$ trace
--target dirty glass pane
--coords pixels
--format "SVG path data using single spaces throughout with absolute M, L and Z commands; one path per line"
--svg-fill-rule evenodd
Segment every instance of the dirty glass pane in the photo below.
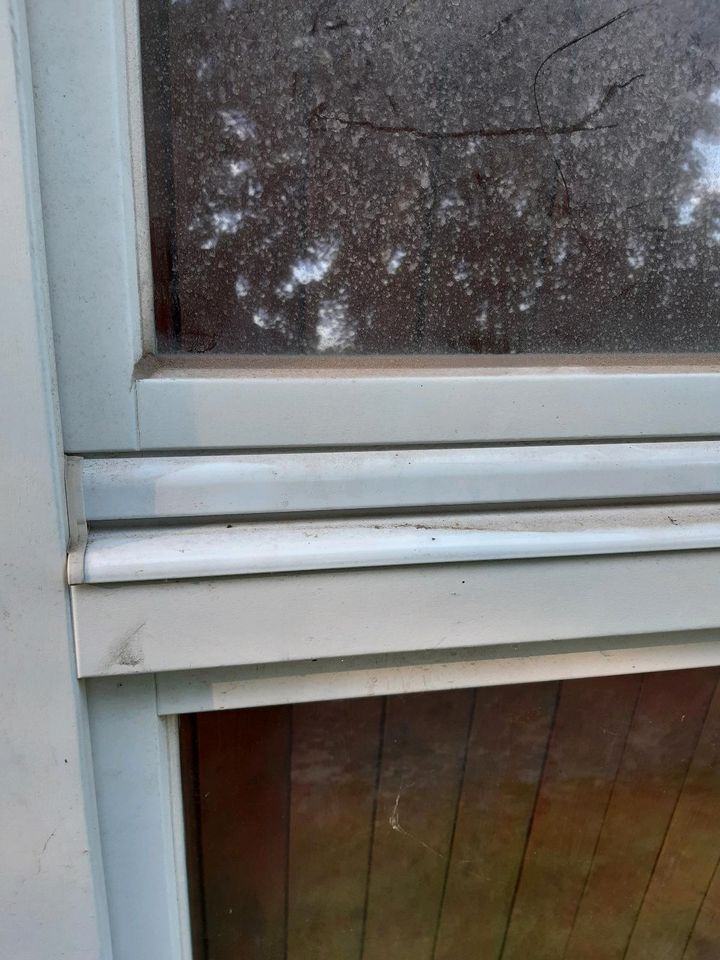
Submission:
M 715 960 L 720 954 L 720 694 L 717 669 L 711 669 L 396 696 L 207 713 L 182 718 L 181 733 L 196 960 L 587 960 Z
M 148 173 L 159 342 L 163 350 L 259 353 L 545 353 L 717 350 L 720 346 L 720 22 L 717 0 L 659 0 L 630 7 L 615 0 L 555 0 L 539 3 L 492 0 L 141 0 Z

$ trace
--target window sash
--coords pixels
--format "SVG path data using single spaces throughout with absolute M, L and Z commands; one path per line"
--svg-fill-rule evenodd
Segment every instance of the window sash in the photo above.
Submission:
M 34 0 L 29 6 L 42 193 L 65 445 L 72 452 L 456 443 L 717 436 L 720 378 L 717 358 L 601 358 L 486 360 L 470 362 L 463 358 L 416 359 L 394 366 L 374 358 L 346 363 L 312 363 L 302 359 L 280 360 L 275 367 L 238 360 L 140 362 L 142 354 L 153 350 L 152 301 L 140 86 L 137 0 L 73 0 L 61 9 L 53 0 Z

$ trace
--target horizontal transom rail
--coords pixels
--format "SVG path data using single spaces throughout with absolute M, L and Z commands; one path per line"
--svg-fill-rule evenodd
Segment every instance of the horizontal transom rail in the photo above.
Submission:
M 89 459 L 82 460 L 82 486 L 88 522 L 336 511 L 362 511 L 553 502 L 662 498 L 715 497 L 720 495 L 720 441 L 690 441 L 392 450 Z

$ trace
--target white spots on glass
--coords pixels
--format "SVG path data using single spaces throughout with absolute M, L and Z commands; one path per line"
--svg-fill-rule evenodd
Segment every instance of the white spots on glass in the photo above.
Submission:
M 536 304 L 536 285 L 533 279 L 530 286 L 524 288 L 518 291 L 520 298 L 517 304 L 517 310 L 521 313 L 525 313 L 531 310 Z
M 454 265 L 452 274 L 455 281 L 460 282 L 467 280 L 471 275 L 469 266 L 465 261 L 461 259 Z
M 441 210 L 447 210 L 465 206 L 464 202 L 457 191 L 452 191 L 441 199 L 439 205 Z
M 244 216 L 243 211 L 239 210 L 227 210 L 227 209 L 212 213 L 210 218 L 212 226 L 214 227 L 218 235 L 231 234 L 237 233 Z
M 231 177 L 236 178 L 249 172 L 251 168 L 249 163 L 241 158 L 236 160 L 231 160 L 228 166 L 229 172 Z
M 696 209 L 700 202 L 700 196 L 694 195 L 684 201 L 678 206 L 677 215 L 677 221 L 680 226 L 688 226 L 692 224 L 694 220 L 694 214 Z
M 407 251 L 403 247 L 398 247 L 387 253 L 385 257 L 386 268 L 388 273 L 392 275 L 396 274 L 400 268 L 404 259 L 407 255 Z
M 255 164 L 248 158 L 234 156 L 210 167 L 204 174 L 198 199 L 198 210 L 189 227 L 190 231 L 199 233 L 198 243 L 201 249 L 214 250 L 223 238 L 236 235 L 247 222 L 262 217 L 262 204 L 263 184 L 256 175 Z M 243 139 L 247 118 L 243 115 L 231 115 L 226 111 L 220 111 L 221 115 L 228 114 L 226 129 L 231 137 Z
M 627 246 L 626 255 L 628 264 L 632 270 L 637 270 L 643 267 L 646 261 L 646 255 L 645 251 L 640 244 L 631 241 Z
M 506 202 L 511 202 L 512 198 L 515 193 L 517 188 L 513 179 L 510 175 L 501 178 L 492 184 L 492 190 L 495 193 Z
M 196 79 L 201 82 L 209 78 L 213 66 L 211 58 L 208 56 L 203 56 L 198 61 L 196 69 Z
M 720 195 L 720 143 L 709 139 L 703 136 L 696 136 L 692 142 L 693 155 L 700 172 L 693 186 L 693 193 L 681 201 L 677 209 L 677 223 L 682 226 L 691 226 L 694 222 L 697 209 L 705 198 Z M 720 91 L 715 90 L 710 98 L 713 103 L 720 103 L 720 99 L 712 99 L 720 95 Z
M 248 296 L 250 289 L 250 285 L 248 279 L 240 273 L 236 278 L 234 287 L 236 295 L 238 299 L 243 299 Z
M 196 218 L 189 227 L 190 231 L 201 231 L 205 234 L 200 241 L 199 245 L 202 250 L 212 250 L 216 248 L 220 240 L 224 237 L 237 234 L 244 219 L 244 211 L 236 209 L 223 208 L 212 210 L 205 218 Z
M 466 206 L 465 202 L 460 196 L 457 191 L 452 190 L 440 199 L 438 206 L 438 219 L 441 224 L 446 224 L 452 220 L 461 218 L 461 212 Z
M 202 240 L 200 244 L 201 248 L 207 250 L 214 249 L 222 237 L 236 234 L 240 228 L 245 214 L 240 210 L 222 209 L 209 213 L 208 222 L 211 233 Z
M 290 277 L 275 293 L 282 298 L 288 298 L 294 295 L 299 286 L 303 286 L 323 280 L 332 268 L 340 248 L 338 239 L 331 238 L 314 241 L 308 246 L 305 256 L 299 259 L 291 266 Z
M 524 194 L 518 194 L 513 197 L 513 205 L 516 217 L 521 218 L 524 214 L 528 205 L 528 197 Z
M 226 131 L 232 133 L 239 141 L 244 141 L 256 138 L 256 130 L 255 125 L 252 120 L 248 118 L 244 112 L 238 109 L 219 110 L 219 115 Z
M 693 140 L 693 146 L 699 161 L 701 169 L 701 175 L 700 182 L 705 193 L 720 194 L 720 142 L 712 141 L 698 137 Z
M 298 284 L 304 285 L 322 280 L 331 269 L 339 250 L 339 244 L 336 239 L 321 240 L 308 246 L 307 256 L 297 261 L 292 268 L 293 280 Z
M 171 0 L 175 48 L 172 70 L 180 81 L 174 89 L 178 254 L 185 317 L 194 311 L 226 325 L 222 349 L 404 351 L 610 350 L 643 348 L 684 345 L 677 325 L 698 321 L 693 350 L 715 337 L 709 303 L 720 290 L 720 142 L 720 83 L 706 66 L 719 49 L 714 33 L 688 44 L 689 31 L 711 22 L 710 0 L 662 0 L 597 36 L 546 62 L 533 97 L 538 43 L 547 53 L 598 25 L 597 11 L 562 0 L 552 22 L 533 4 L 500 28 L 494 27 L 482 5 L 452 0 L 440 10 L 415 0 L 377 5 L 322 3 L 267 20 L 246 0 Z M 367 311 L 377 316 L 370 332 Z
M 553 254 L 553 260 L 556 265 L 560 265 L 564 263 L 568 255 L 568 243 L 567 238 L 563 236 L 560 239 L 557 244 Z
M 400 169 L 407 169 L 413 167 L 416 161 L 415 153 L 404 149 L 399 144 L 397 150 L 394 155 L 394 161 Z
M 338 352 L 349 349 L 354 343 L 357 333 L 357 327 L 348 316 L 348 307 L 346 299 L 322 299 L 319 305 L 316 326 L 316 347 L 319 352 Z
M 265 307 L 259 307 L 254 312 L 252 318 L 253 324 L 260 329 L 267 330 L 273 330 L 282 329 L 286 324 L 285 317 L 280 313 L 271 314 Z

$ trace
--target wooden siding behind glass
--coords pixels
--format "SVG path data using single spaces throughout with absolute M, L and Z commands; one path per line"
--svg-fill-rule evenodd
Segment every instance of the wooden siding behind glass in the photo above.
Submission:
M 182 718 L 196 960 L 465 960 L 716 960 L 720 955 L 720 693 L 716 669 L 421 694 L 209 713 Z

